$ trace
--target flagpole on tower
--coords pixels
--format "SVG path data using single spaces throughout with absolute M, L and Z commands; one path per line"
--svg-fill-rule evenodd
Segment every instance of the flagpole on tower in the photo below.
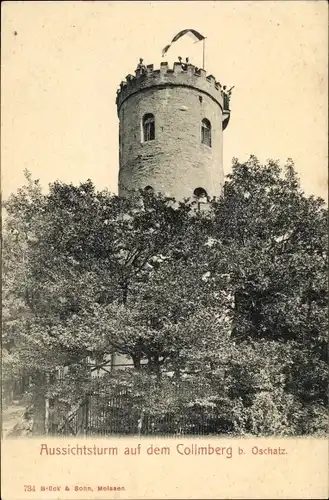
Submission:
M 203 41 L 203 64 L 202 69 L 205 70 L 205 42 L 206 38 L 204 38 Z

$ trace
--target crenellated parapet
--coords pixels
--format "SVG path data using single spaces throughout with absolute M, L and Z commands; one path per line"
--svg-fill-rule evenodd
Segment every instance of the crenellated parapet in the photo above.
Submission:
M 154 87 L 160 88 L 177 87 L 183 87 L 196 89 L 202 93 L 206 94 L 220 105 L 223 111 L 224 109 L 223 90 L 221 85 L 213 75 L 207 75 L 205 70 L 198 68 L 191 64 L 186 64 L 178 62 L 174 63 L 173 68 L 170 68 L 167 62 L 162 62 L 159 69 L 154 69 L 154 65 L 152 64 L 139 68 L 135 71 L 135 75 L 129 74 L 124 81 L 122 81 L 118 90 L 116 101 L 118 113 L 123 102 L 132 95 Z

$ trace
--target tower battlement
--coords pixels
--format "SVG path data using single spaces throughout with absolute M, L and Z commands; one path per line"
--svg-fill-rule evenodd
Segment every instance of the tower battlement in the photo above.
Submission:
M 178 199 L 202 197 L 208 199 L 219 194 L 224 181 L 223 162 L 223 132 L 226 128 L 230 119 L 229 102 L 228 94 L 213 75 L 207 75 L 205 70 L 196 68 L 193 64 L 175 62 L 171 68 L 167 62 L 162 62 L 159 69 L 154 69 L 153 64 L 145 66 L 141 58 L 134 75 L 129 74 L 117 90 L 116 104 L 119 121 L 119 195 L 126 195 L 133 190 L 150 188 Z
M 223 97 L 222 86 L 213 75 L 207 75 L 205 69 L 200 69 L 191 64 L 186 64 L 178 62 L 174 63 L 173 67 L 169 67 L 168 62 L 161 62 L 160 69 L 154 69 L 154 64 L 149 64 L 143 69 L 136 69 L 135 75 L 130 74 L 126 76 L 126 79 L 120 83 L 120 87 L 117 91 L 117 96 L 116 101 L 118 113 L 123 102 L 132 95 L 154 87 L 162 88 L 169 87 L 179 87 L 193 88 L 204 94 L 206 94 L 218 103 L 223 111 Z

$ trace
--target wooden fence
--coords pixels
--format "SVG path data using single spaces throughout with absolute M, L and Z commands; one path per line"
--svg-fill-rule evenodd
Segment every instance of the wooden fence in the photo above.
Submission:
M 49 429 L 49 434 L 66 436 L 71 435 L 150 435 L 157 436 L 202 435 L 214 435 L 223 431 L 223 423 L 215 412 L 190 411 L 182 412 L 178 415 L 168 412 L 162 414 L 152 415 L 133 408 L 126 393 L 122 393 L 113 397 L 104 391 L 87 396 L 78 408 L 68 414 L 60 414 L 56 411 L 51 413 Z

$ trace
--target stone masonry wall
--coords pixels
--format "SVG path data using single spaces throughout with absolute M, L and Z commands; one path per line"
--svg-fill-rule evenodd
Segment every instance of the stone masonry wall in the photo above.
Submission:
M 137 189 L 151 186 L 156 190 L 179 199 L 192 197 L 194 189 L 198 187 L 204 188 L 210 197 L 219 195 L 223 181 L 222 148 L 223 150 L 222 129 L 222 105 L 220 94 L 214 85 L 216 81 L 202 80 L 203 84 L 193 88 L 191 78 L 198 78 L 197 82 L 201 82 L 200 77 L 179 75 L 179 81 L 171 75 L 169 85 L 157 84 L 145 84 L 142 91 L 134 91 L 135 83 L 124 92 L 125 95 L 118 94 L 118 105 L 120 144 L 119 195 L 125 195 L 129 189 Z M 145 113 L 153 113 L 155 117 L 155 139 L 147 142 L 142 142 L 142 119 Z M 201 123 L 204 118 L 208 119 L 212 126 L 212 148 L 201 143 Z M 209 93 L 204 90 L 210 83 L 215 91 Z M 219 97 L 215 99 L 213 94 L 217 92 Z

